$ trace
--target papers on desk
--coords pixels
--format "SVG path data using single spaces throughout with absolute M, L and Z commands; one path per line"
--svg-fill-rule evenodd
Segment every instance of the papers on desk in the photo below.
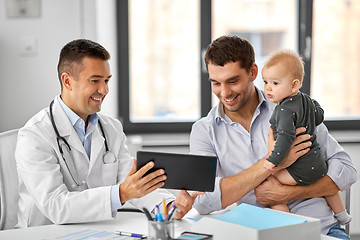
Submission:
M 304 240 L 320 240 L 320 220 L 293 214 L 266 209 L 246 204 L 242 204 L 228 212 L 218 216 L 212 217 L 204 217 L 192 225 L 191 231 L 207 233 L 212 234 L 216 240 L 229 239 L 234 239 L 238 237 L 242 239 L 251 240 L 277 240 L 281 239 Z
M 85 229 L 78 231 L 61 236 L 55 239 L 64 240 L 109 240 L 116 239 L 127 240 L 138 239 L 138 238 L 123 236 L 117 235 L 114 233 L 104 231 L 100 231 L 91 229 Z
M 228 212 L 218 216 L 214 217 L 216 219 L 232 223 L 241 225 L 247 227 L 260 230 L 261 229 L 265 229 L 278 227 L 295 224 L 305 223 L 308 220 L 292 215 L 282 213 L 284 212 L 279 212 L 268 209 L 262 208 L 247 204 L 241 204 L 232 210 Z

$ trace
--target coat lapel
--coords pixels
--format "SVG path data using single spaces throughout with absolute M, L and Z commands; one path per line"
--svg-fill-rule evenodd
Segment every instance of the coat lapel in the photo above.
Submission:
M 71 147 L 71 148 L 76 150 L 84 155 L 84 157 L 88 158 L 85 150 L 75 130 L 71 124 L 66 114 L 62 108 L 57 98 L 55 99 L 54 108 L 54 120 L 59 132 L 60 136 L 64 137 L 68 142 Z

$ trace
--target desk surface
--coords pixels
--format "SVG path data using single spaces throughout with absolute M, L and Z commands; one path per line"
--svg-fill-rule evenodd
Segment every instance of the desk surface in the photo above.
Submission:
M 36 227 L 32 227 L 24 229 L 20 229 L 8 230 L 0 231 L 0 239 L 18 239 L 37 240 L 54 239 L 58 237 L 84 229 L 89 229 L 112 232 L 118 231 L 122 231 L 133 232 L 143 234 L 147 234 L 147 219 L 144 214 L 135 212 L 119 212 L 116 219 L 107 221 L 88 223 L 78 224 L 56 225 L 49 225 Z M 179 234 L 184 231 L 189 230 L 194 221 L 186 218 L 175 222 L 175 236 L 181 235 Z M 336 238 L 329 237 L 321 234 L 321 240 L 331 240 Z M 190 216 L 194 216 L 190 211 Z

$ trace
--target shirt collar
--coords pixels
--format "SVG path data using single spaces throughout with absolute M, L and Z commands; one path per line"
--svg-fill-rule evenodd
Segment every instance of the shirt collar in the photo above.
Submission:
M 216 123 L 219 124 L 220 124 L 221 121 L 224 121 L 226 123 L 232 123 L 231 119 L 226 115 L 224 111 L 224 107 L 222 103 L 220 101 L 217 107 L 218 109 L 215 114 Z M 258 103 L 257 109 L 261 110 L 263 108 L 269 109 L 269 105 L 265 96 L 264 92 L 260 90 L 255 86 L 255 90 L 257 91 L 259 100 L 259 105 Z
M 218 105 L 216 106 L 214 110 L 215 110 L 215 120 L 217 124 L 220 124 L 221 120 L 222 121 L 226 122 L 224 118 L 225 115 L 224 110 L 223 104 L 219 101 Z
M 262 107 L 264 107 L 268 109 L 269 108 L 269 104 L 267 98 L 265 97 L 265 93 L 257 88 L 256 86 L 255 88 L 258 94 L 259 101 L 259 105 L 257 107 L 258 109 Z

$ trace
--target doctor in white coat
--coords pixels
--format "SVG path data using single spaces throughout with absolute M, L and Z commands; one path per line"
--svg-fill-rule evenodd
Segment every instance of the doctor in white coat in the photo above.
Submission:
M 58 73 L 61 86 L 61 95 L 55 97 L 50 106 L 42 110 L 30 119 L 23 128 L 19 130 L 17 146 L 15 153 L 19 178 L 19 198 L 18 228 L 50 224 L 76 223 L 106 220 L 114 218 L 117 210 L 122 207 L 125 202 L 129 202 L 139 208 L 145 207 L 151 211 L 154 207 L 165 199 L 169 207 L 174 203 L 175 197 L 165 190 L 159 189 L 166 178 L 163 170 L 158 170 L 144 177 L 142 176 L 153 166 L 151 162 L 136 172 L 136 161 L 130 156 L 126 144 L 126 139 L 121 123 L 116 119 L 98 114 L 101 109 L 101 105 L 109 90 L 109 81 L 111 77 L 109 62 L 110 54 L 99 44 L 89 40 L 79 39 L 69 43 L 61 50 L 58 68 Z M 184 191 L 178 195 L 176 204 L 180 211 L 176 218 L 181 218 L 190 208 L 198 193 L 191 195 Z

